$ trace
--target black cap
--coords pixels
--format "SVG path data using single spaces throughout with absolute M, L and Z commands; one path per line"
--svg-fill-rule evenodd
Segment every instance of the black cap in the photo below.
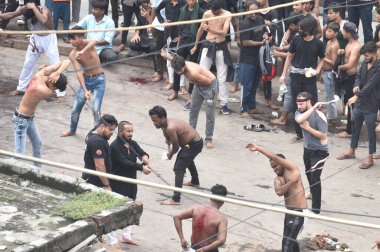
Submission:
M 358 30 L 356 25 L 354 23 L 350 22 L 346 22 L 343 27 L 343 28 L 346 32 L 350 33 L 355 40 L 359 38 L 358 34 Z

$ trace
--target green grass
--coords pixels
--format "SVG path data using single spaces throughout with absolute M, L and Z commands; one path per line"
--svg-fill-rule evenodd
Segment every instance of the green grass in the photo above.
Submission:
M 75 220 L 86 219 L 90 217 L 94 214 L 113 207 L 121 205 L 125 202 L 123 199 L 114 198 L 113 196 L 107 193 L 97 192 L 86 192 L 86 193 L 75 195 L 68 201 L 59 206 L 57 210 L 57 215 L 61 216 Z

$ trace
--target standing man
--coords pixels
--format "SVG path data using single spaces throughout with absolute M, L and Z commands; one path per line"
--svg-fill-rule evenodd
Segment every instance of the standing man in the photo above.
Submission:
M 247 147 L 252 151 L 257 151 L 269 158 L 271 167 L 277 176 L 274 181 L 274 185 L 275 191 L 278 196 L 284 196 L 286 208 L 293 211 L 306 212 L 307 210 L 307 204 L 304 193 L 304 189 L 299 169 L 296 164 L 288 160 L 281 154 L 275 154 L 263 149 L 255 144 L 248 144 Z M 289 214 L 285 214 L 283 238 L 282 243 L 282 252 L 298 252 L 300 251 L 298 242 L 296 240 L 299 233 L 304 223 L 304 217 L 294 216 Z
M 202 43 L 203 48 L 201 54 L 200 65 L 210 69 L 213 63 L 216 65 L 219 88 L 220 103 L 221 107 L 220 110 L 222 114 L 229 115 L 231 111 L 228 107 L 228 83 L 226 82 L 228 69 L 228 66 L 233 67 L 231 56 L 227 44 L 225 36 L 226 36 L 230 27 L 231 20 L 230 13 L 222 8 L 223 0 L 213 0 L 211 4 L 211 10 L 207 10 L 203 15 L 203 19 L 220 16 L 224 16 L 226 17 L 202 22 L 198 30 L 196 40 L 194 46 L 191 50 L 191 54 L 194 54 L 198 48 L 198 44 L 204 32 L 207 32 L 206 41 Z
M 242 88 L 242 95 L 240 112 L 242 118 L 250 118 L 250 114 L 262 114 L 263 111 L 256 109 L 256 93 L 262 73 L 261 74 L 259 54 L 260 48 L 265 42 L 268 35 L 265 28 L 265 22 L 262 16 L 252 13 L 243 20 L 240 25 L 241 32 L 240 35 L 241 44 L 240 51 L 240 77 Z M 249 11 L 260 9 L 256 3 L 252 3 L 249 7 Z M 251 29 L 251 27 L 259 27 L 255 29 Z
M 350 105 L 354 104 L 353 115 L 353 134 L 351 139 L 350 150 L 336 159 L 341 160 L 355 158 L 355 150 L 358 146 L 361 128 L 364 121 L 368 130 L 369 148 L 369 154 L 359 168 L 363 169 L 367 169 L 373 166 L 373 157 L 376 153 L 376 131 L 375 133 L 377 115 L 380 97 L 380 87 L 379 83 L 380 75 L 380 64 L 377 57 L 377 47 L 375 42 L 368 42 L 361 48 L 360 53 L 364 55 L 364 61 L 361 66 L 357 75 L 356 76 L 355 85 L 353 89 L 354 96 L 348 100 L 348 104 Z
M 347 105 L 350 98 L 354 96 L 353 89 L 355 82 L 357 70 L 357 67 L 359 63 L 361 46 L 358 40 L 359 39 L 357 28 L 355 24 L 351 22 L 346 22 L 343 27 L 343 36 L 349 41 L 344 50 L 339 50 L 337 55 L 344 55 L 344 64 L 339 66 L 338 65 L 338 70 L 339 80 L 336 81 L 336 89 L 339 93 L 344 92 L 344 99 L 343 101 L 345 106 Z M 352 131 L 351 114 L 352 112 L 350 107 L 348 105 L 347 120 L 347 126 L 343 128 L 346 130 L 335 135 L 336 137 L 345 138 L 351 137 Z
M 190 247 L 194 250 L 199 251 L 219 252 L 218 247 L 224 245 L 227 237 L 227 232 L 228 220 L 224 214 L 218 210 L 223 206 L 224 202 L 211 199 L 208 205 L 198 205 L 187 209 L 177 214 L 173 217 L 174 221 L 174 224 L 180 239 L 182 248 L 186 249 Z M 192 225 L 191 246 L 184 237 L 182 227 L 182 220 L 186 219 L 192 219 Z M 211 194 L 225 197 L 227 194 L 227 190 L 225 186 L 217 184 L 211 188 Z
M 66 88 L 67 83 L 67 79 L 62 73 L 70 64 L 70 60 L 66 60 L 51 66 L 41 66 L 38 72 L 33 77 L 29 84 L 24 96 L 23 96 L 19 106 L 16 110 L 12 119 L 14 129 L 15 145 L 15 153 L 23 154 L 25 150 L 26 140 L 26 134 L 29 138 L 33 148 L 33 156 L 37 158 L 41 158 L 41 138 L 37 127 L 34 121 L 35 111 L 38 105 L 41 101 L 51 97 L 54 93 L 55 88 L 63 92 Z M 34 164 L 40 167 L 40 164 L 36 163 Z
M 108 10 L 108 0 L 91 0 L 92 8 L 92 14 L 88 15 L 78 22 L 80 23 L 76 24 L 86 30 L 101 29 L 110 29 L 115 28 L 114 22 L 106 13 Z M 112 42 L 115 35 L 115 31 L 105 31 L 103 32 L 89 32 L 87 35 L 87 40 L 95 40 L 96 42 L 95 48 L 100 58 L 101 63 L 111 63 L 117 60 L 117 54 L 113 51 L 112 46 Z
M 311 103 L 311 95 L 306 92 L 301 92 L 297 97 L 297 105 L 298 109 L 295 115 L 295 119 L 302 129 L 304 140 L 304 151 L 303 158 L 305 167 L 305 171 L 309 184 L 311 195 L 308 193 L 306 198 L 312 198 L 312 212 L 319 214 L 321 207 L 321 183 L 320 178 L 325 162 L 329 156 L 328 147 L 328 140 L 327 136 L 328 128 L 327 120 L 325 116 L 321 111 L 317 110 L 320 106 L 318 102 L 313 106 Z
M 94 170 L 100 172 L 106 173 L 110 173 L 112 168 L 111 155 L 109 146 L 108 141 L 113 134 L 118 124 L 117 120 L 113 115 L 105 114 L 100 118 L 99 123 L 93 130 L 89 132 L 85 140 L 86 144 L 84 156 L 84 167 L 87 169 Z M 82 172 L 82 177 L 86 182 L 96 186 L 101 187 L 107 190 L 112 191 L 108 178 L 99 176 L 89 175 Z
M 321 72 L 325 56 L 322 42 L 314 36 L 314 30 L 316 29 L 315 20 L 311 15 L 307 15 L 300 20 L 299 25 L 299 36 L 294 37 L 291 41 L 288 54 L 285 63 L 282 74 L 280 78 L 280 83 L 284 83 L 288 69 L 290 68 L 291 89 L 293 108 L 293 112 L 295 113 L 297 109 L 296 98 L 300 92 L 309 92 L 312 96 L 312 104 L 315 104 L 318 100 L 318 93 L 316 80 L 316 76 L 320 74 Z M 294 123 L 294 125 L 296 136 L 292 138 L 290 142 L 293 143 L 303 140 L 302 131 L 298 123 Z
M 101 66 L 99 57 L 94 47 L 98 42 L 94 40 L 89 41 L 84 38 L 85 32 L 81 33 L 72 33 L 69 35 L 72 44 L 74 48 L 71 52 L 69 56 L 75 70 L 80 85 L 77 91 L 73 107 L 71 113 L 71 117 L 70 130 L 62 133 L 61 137 L 71 136 L 76 134 L 78 124 L 81 111 L 86 102 L 87 99 L 92 100 L 92 110 L 94 118 L 94 125 L 97 125 L 101 112 L 102 101 L 105 90 L 106 79 L 105 78 L 104 72 Z M 74 26 L 71 30 L 83 30 L 83 28 L 79 26 Z
M 348 6 L 348 19 L 356 25 L 356 27 L 359 27 L 359 23 L 361 20 L 362 24 L 364 37 L 364 43 L 366 43 L 373 40 L 372 18 L 372 12 L 374 4 L 378 2 L 379 1 L 373 0 L 356 0 L 351 2 Z
M 342 12 L 344 16 L 344 7 L 335 2 L 332 2 L 328 7 L 327 14 L 328 20 L 329 22 L 333 22 L 338 24 L 340 28 L 338 34 L 336 38 L 339 44 L 340 49 L 345 49 L 346 46 L 348 42 L 348 40 L 344 38 L 343 33 L 343 28 L 344 24 L 348 21 L 342 19 Z
M 149 155 L 143 150 L 141 148 L 136 141 L 132 140 L 133 132 L 133 125 L 126 121 L 121 121 L 118 126 L 118 137 L 110 144 L 112 167 L 112 174 L 129 178 L 136 179 L 137 177 L 136 171 L 140 171 L 147 175 L 151 172 L 150 168 L 148 167 L 149 161 Z M 123 182 L 115 180 L 111 180 L 111 187 L 113 191 L 136 201 L 137 189 L 137 185 Z M 132 239 L 131 235 L 132 231 L 131 226 L 127 226 L 122 233 L 122 242 L 134 245 L 139 245 L 136 241 Z M 141 164 L 137 163 L 137 157 L 142 162 Z
M 199 182 L 198 173 L 194 161 L 195 157 L 202 151 L 203 145 L 203 140 L 195 130 L 188 124 L 181 120 L 175 119 L 168 119 L 167 117 L 166 110 L 160 106 L 155 106 L 148 112 L 154 125 L 158 129 L 162 129 L 168 148 L 167 158 L 170 160 L 179 150 L 174 167 L 175 177 L 175 187 L 182 188 L 185 171 L 187 167 L 190 172 L 192 179 L 183 185 L 192 186 L 199 186 Z M 180 193 L 174 192 L 173 198 L 160 202 L 164 205 L 180 205 Z M 181 150 L 179 151 L 180 146 Z
M 189 124 L 195 129 L 196 129 L 199 113 L 204 100 L 206 101 L 206 139 L 205 137 L 206 147 L 209 149 L 214 148 L 213 140 L 213 136 L 215 121 L 215 100 L 216 90 L 218 85 L 218 81 L 216 77 L 206 68 L 195 63 L 189 61 L 185 61 L 184 57 L 178 56 L 173 57 L 166 52 L 162 52 L 162 56 L 170 61 L 173 68 L 178 75 L 184 75 L 190 82 L 195 84 L 192 96 L 192 105 L 190 109 L 189 120 Z

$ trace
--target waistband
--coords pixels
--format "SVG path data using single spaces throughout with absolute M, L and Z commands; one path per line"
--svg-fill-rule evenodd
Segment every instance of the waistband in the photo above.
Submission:
M 34 118 L 34 113 L 32 116 L 28 116 L 18 113 L 16 109 L 14 115 L 21 118 L 26 119 L 30 119 Z
M 191 146 L 201 141 L 202 141 L 202 137 L 201 136 L 198 140 L 194 139 L 187 144 L 187 145 Z
M 322 72 L 331 73 L 333 72 L 332 68 L 331 70 L 322 70 Z
M 83 73 L 84 78 L 92 78 L 104 75 L 104 72 L 99 73 L 90 75 L 92 74 L 85 74 Z

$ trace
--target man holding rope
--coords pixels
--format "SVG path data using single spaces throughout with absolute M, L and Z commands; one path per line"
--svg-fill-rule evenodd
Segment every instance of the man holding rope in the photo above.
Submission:
M 185 171 L 188 168 L 192 177 L 191 181 L 185 183 L 184 185 L 191 186 L 199 186 L 199 182 L 198 173 L 194 161 L 195 157 L 202 151 L 203 145 L 203 140 L 195 130 L 188 124 L 182 120 L 174 119 L 168 119 L 166 111 L 162 106 L 155 106 L 148 112 L 154 125 L 158 129 L 162 129 L 164 135 L 166 139 L 166 143 L 168 144 L 168 152 L 164 158 L 170 160 L 179 150 L 174 167 L 175 177 L 175 187 L 182 188 Z M 173 198 L 160 202 L 164 205 L 180 205 L 181 192 L 174 192 Z
M 102 101 L 105 90 L 106 81 L 103 69 L 101 66 L 100 59 L 94 46 L 98 43 L 94 40 L 89 41 L 84 38 L 85 33 L 83 28 L 79 26 L 75 26 L 70 30 L 83 30 L 83 33 L 69 33 L 70 40 L 74 48 L 69 55 L 70 59 L 73 64 L 77 77 L 80 83 L 80 85 L 76 93 L 75 101 L 72 109 L 71 116 L 70 130 L 66 131 L 61 134 L 61 137 L 75 136 L 79 120 L 79 117 L 83 107 L 86 103 L 86 100 L 92 100 L 92 110 L 94 118 L 94 125 L 97 125 L 101 112 Z
M 284 155 L 280 154 L 275 154 L 263 149 L 255 144 L 251 143 L 246 146 L 246 147 L 253 151 L 259 152 L 269 158 L 271 167 L 277 176 L 274 181 L 274 185 L 275 191 L 278 196 L 284 196 L 286 209 L 302 212 L 308 211 L 306 199 L 304 195 L 304 187 L 302 182 L 299 167 L 294 163 L 285 159 Z M 304 224 L 304 217 L 294 216 L 289 214 L 285 214 L 283 239 L 282 242 L 282 252 L 300 252 L 299 245 L 296 239 Z

